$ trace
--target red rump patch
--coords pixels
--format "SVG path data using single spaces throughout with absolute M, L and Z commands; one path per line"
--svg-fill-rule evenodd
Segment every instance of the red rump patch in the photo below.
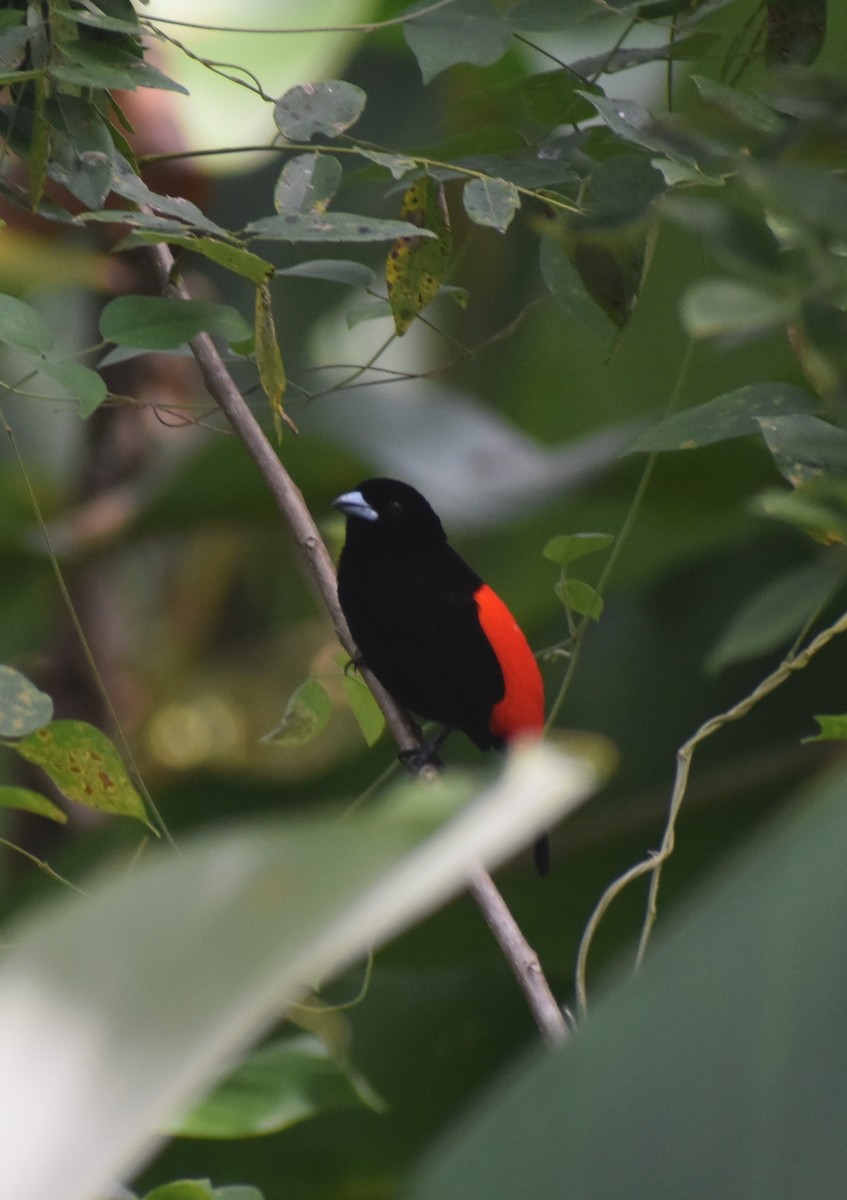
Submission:
M 491 733 L 507 740 L 523 733 L 542 733 L 544 722 L 544 695 L 542 678 L 535 659 L 524 635 L 506 605 L 489 586 L 484 584 L 475 592 L 480 624 L 495 653 L 503 673 L 505 684 L 505 695 L 492 709 L 490 723 Z

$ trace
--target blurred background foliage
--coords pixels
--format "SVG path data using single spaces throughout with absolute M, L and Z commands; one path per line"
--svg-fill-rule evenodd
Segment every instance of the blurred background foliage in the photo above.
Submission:
M 554 835 L 554 872 L 541 883 L 523 855 L 501 874 L 502 890 L 561 997 L 570 998 L 578 937 L 603 888 L 661 839 L 677 746 L 703 722 L 754 689 L 817 608 L 823 624 L 838 611 L 841 499 L 823 496 L 829 544 L 766 512 L 760 496 L 798 483 L 758 433 L 658 456 L 640 509 L 632 512 L 647 456 L 625 452 L 671 405 L 684 410 L 755 383 L 792 384 L 817 400 L 835 435 L 845 416 L 843 163 L 847 131 L 847 15 L 840 6 L 731 2 L 632 4 L 523 0 L 517 5 L 462 1 L 454 7 L 483 24 L 462 27 L 455 60 L 438 71 L 444 38 L 422 48 L 396 24 L 370 32 L 247 36 L 151 22 L 157 64 L 192 93 L 141 90 L 124 94 L 145 179 L 157 193 L 187 196 L 224 229 L 239 230 L 269 211 L 282 155 L 267 150 L 274 132 L 270 104 L 183 53 L 246 66 L 272 98 L 309 79 L 342 78 L 367 93 L 365 113 L 337 147 L 359 144 L 501 174 L 510 146 L 532 150 L 513 178 L 528 190 L 505 235 L 467 216 L 458 171 L 442 169 L 455 246 L 446 282 L 467 292 L 466 306 L 442 294 L 400 340 L 384 307 L 385 245 L 262 245 L 280 272 L 316 258 L 354 259 L 376 273 L 366 288 L 292 272 L 272 280 L 273 312 L 289 383 L 284 403 L 301 434 L 286 433 L 279 452 L 334 549 L 344 534 L 330 501 L 369 474 L 401 474 L 427 493 L 463 553 L 507 600 L 538 650 L 568 642 L 568 623 L 543 546 L 558 533 L 628 531 L 555 724 L 605 734 L 618 749 L 619 769 L 602 794 Z M 387 737 L 368 749 L 344 698 L 342 658 L 292 543 L 244 450 L 215 414 L 186 353 L 113 358 L 102 370 L 111 398 L 85 421 L 41 379 L 35 396 L 8 394 L 1 407 L 13 435 L 0 448 L 0 656 L 54 697 L 56 715 L 111 726 L 66 614 L 15 454 L 20 451 L 105 685 L 159 808 L 175 836 L 224 818 L 345 803 L 370 786 L 395 756 Z M 387 1196 L 423 1147 L 533 1036 L 532 1022 L 472 903 L 462 898 L 379 953 L 365 992 L 346 1013 L 352 1061 L 387 1107 L 332 1110 L 265 1139 L 171 1142 L 144 1177 L 147 1185 L 184 1175 L 253 1182 L 268 1197 Z M 661 897 L 661 921 L 683 895 L 840 754 L 837 742 L 806 745 L 816 714 L 842 712 L 846 647 L 838 643 L 698 754 Z M 98 314 L 110 296 L 156 290 L 143 248 L 112 255 L 117 236 L 109 225 L 52 224 L 3 201 L 1 286 L 41 311 L 69 355 L 97 343 Z M 137 850 L 138 830 L 75 808 L 67 829 L 10 812 L 2 835 L 76 879 L 92 863 Z M 328 727 L 305 747 L 260 744 L 306 677 L 320 678 L 334 702 Z M 406 185 L 375 164 L 347 155 L 336 208 L 396 218 Z M 592 987 L 637 934 L 645 901 L 641 885 L 628 890 L 604 919 L 590 961 Z M 302 26 L 314 21 L 314 5 L 222 2 L 203 6 L 209 25 Z M 253 285 L 194 255 L 181 263 L 191 294 L 253 313 Z M 11 850 L 0 863 L 5 912 L 56 885 Z M 390 21 L 404 4 L 322 4 L 320 24 Z M 730 648 L 714 654 L 736 614 L 783 575 L 807 570 L 793 590 L 765 596 Z M 526 80 L 565 63 L 578 73 L 550 97 Z M 264 424 L 271 425 L 252 364 L 232 366 Z M 360 970 L 327 988 L 328 1003 L 358 996 Z M 569 660 L 553 653 L 542 659 L 551 700 Z M 2 783 L 32 783 L 21 764 L 4 754 Z M 818 439 L 801 478 L 830 473 Z M 457 737 L 448 760 L 480 766 L 479 756 Z M 595 586 L 605 563 L 599 554 L 577 572 Z M 7 385 L 21 373 L 13 349 L 2 360 Z M 508 36 L 488 57 L 484 32 L 504 28 Z M 167 16 L 197 21 L 196 5 L 172 5 Z M 206 144 L 232 153 L 167 158 Z M 555 216 L 563 201 L 581 212 Z

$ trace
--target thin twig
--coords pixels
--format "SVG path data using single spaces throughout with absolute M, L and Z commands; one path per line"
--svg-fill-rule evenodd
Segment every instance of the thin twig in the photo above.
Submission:
M 790 654 L 744 698 L 722 713 L 708 719 L 678 748 L 676 772 L 662 841 L 659 849 L 650 853 L 611 883 L 601 897 L 585 927 L 578 952 L 576 971 L 576 991 L 579 1010 L 584 1014 L 587 1009 L 587 957 L 598 927 L 611 904 L 634 881 L 649 874 L 651 878 L 646 910 L 636 957 L 636 970 L 643 961 L 656 919 L 658 894 L 662 868 L 674 851 L 676 823 L 686 791 L 693 755 L 698 745 L 728 724 L 746 716 L 754 706 L 784 683 L 796 672 L 805 668 L 814 656 L 834 638 L 847 631 L 847 612 L 822 631 L 802 650 Z
M 357 652 L 338 601 L 335 572 L 332 561 L 300 490 L 294 484 L 234 381 L 209 335 L 201 332 L 189 343 L 207 388 L 257 466 L 296 541 L 344 649 L 355 659 Z M 566 1030 L 564 1019 L 534 953 L 521 932 L 490 876 L 480 867 L 474 870 L 470 880 L 471 891 L 511 968 L 523 992 L 539 1030 L 549 1043 L 563 1040 Z M 362 672 L 401 751 L 421 748 L 421 739 L 416 725 L 369 672 Z M 170 250 L 164 243 L 150 247 L 163 292 L 188 300 L 188 292 L 173 278 L 174 260 Z
M 475 900 L 526 998 L 536 1024 L 549 1045 L 561 1044 L 568 1037 L 568 1028 L 561 1009 L 557 1004 L 544 975 L 537 955 L 527 943 L 488 872 L 481 865 L 474 869 L 469 882 L 469 889 Z

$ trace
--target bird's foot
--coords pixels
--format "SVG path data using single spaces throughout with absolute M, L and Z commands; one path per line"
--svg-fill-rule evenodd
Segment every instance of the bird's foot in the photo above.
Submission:
M 407 750 L 401 751 L 398 756 L 401 763 L 414 775 L 418 775 L 426 769 L 431 768 L 440 773 L 444 768 L 444 764 L 432 746 L 424 745 Z

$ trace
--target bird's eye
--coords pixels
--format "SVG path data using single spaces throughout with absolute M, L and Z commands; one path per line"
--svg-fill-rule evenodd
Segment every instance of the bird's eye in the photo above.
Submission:
M 401 515 L 402 511 L 402 506 L 400 502 L 396 500 L 391 500 L 387 507 L 387 511 L 390 516 L 395 517 Z

